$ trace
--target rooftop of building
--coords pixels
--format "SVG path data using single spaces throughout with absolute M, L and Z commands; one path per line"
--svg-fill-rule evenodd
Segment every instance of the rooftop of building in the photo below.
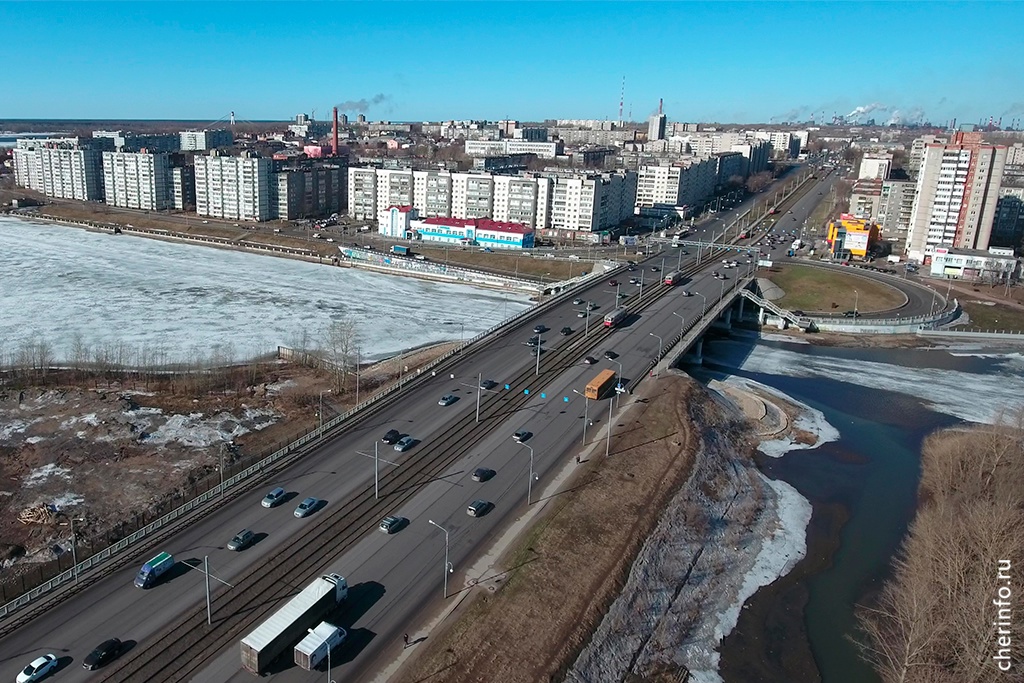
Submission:
M 534 232 L 533 228 L 523 224 L 510 222 L 496 221 L 487 218 L 467 219 L 462 219 L 446 217 L 431 217 L 420 222 L 427 224 L 448 227 L 472 227 L 478 230 L 482 230 L 520 234 L 529 234 Z

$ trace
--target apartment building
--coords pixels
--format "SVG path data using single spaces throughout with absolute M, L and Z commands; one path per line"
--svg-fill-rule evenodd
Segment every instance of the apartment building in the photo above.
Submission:
M 889 180 L 882 182 L 877 215 L 877 219 L 885 236 L 889 238 L 906 239 L 913 213 L 913 206 L 916 195 L 916 181 L 903 181 Z
M 598 231 L 613 228 L 626 218 L 632 216 L 637 193 L 637 173 L 630 171 L 619 171 L 614 173 L 584 175 L 555 173 L 545 174 L 552 178 L 550 228 L 556 230 L 583 231 Z
M 230 130 L 220 129 L 218 130 L 202 130 L 184 131 L 180 132 L 180 149 L 184 151 L 193 151 L 210 150 L 222 147 L 231 147 L 234 143 L 233 135 Z
M 37 141 L 41 146 L 16 147 L 13 151 L 16 183 L 20 185 L 43 193 L 50 197 L 88 201 L 103 199 L 102 151 L 64 142 Z
M 931 135 L 921 136 L 913 140 L 907 162 L 907 171 L 914 174 L 919 172 L 926 148 L 929 145 L 945 144 L 948 139 Z
M 365 167 L 348 167 L 348 214 L 358 220 L 378 220 L 377 201 L 377 169 Z M 385 211 L 389 207 L 384 207 Z
M 688 207 L 692 208 L 704 203 L 713 193 L 718 180 L 717 163 L 709 159 L 690 158 L 670 165 L 645 165 L 640 167 L 637 178 L 636 208 L 657 206 Z
M 861 160 L 858 176 L 859 179 L 874 179 L 883 180 L 887 179 L 890 171 L 893 158 L 891 154 L 864 154 Z
M 175 152 L 181 149 L 180 135 L 172 133 L 166 134 L 138 134 L 120 131 L 93 131 L 91 136 L 95 139 L 106 138 L 112 141 L 113 151 L 126 152 L 139 152 L 144 150 L 151 153 L 160 152 Z
M 493 217 L 494 210 L 494 176 L 486 173 L 454 173 L 452 177 L 452 217 L 465 219 Z
M 762 130 L 753 132 L 753 138 L 768 141 L 771 147 L 771 156 L 777 158 L 786 158 L 795 159 L 799 154 L 802 142 L 800 137 L 790 131 L 764 131 Z
M 290 220 L 330 216 L 341 211 L 345 202 L 345 184 L 347 180 L 346 168 L 335 163 L 315 166 L 284 168 L 272 174 L 271 185 L 271 206 L 274 218 Z
M 1024 241 L 1024 187 L 1002 187 L 997 204 L 995 221 L 990 242 L 990 246 L 1002 247 L 1020 250 Z
M 562 141 L 546 142 L 515 139 L 503 139 L 501 140 L 465 140 L 465 154 L 472 156 L 489 156 L 519 154 L 534 154 L 541 158 L 553 158 L 565 152 Z
M 957 132 L 947 144 L 927 144 L 922 158 L 906 251 L 912 259 L 926 260 L 940 246 L 961 249 L 988 249 L 992 230 L 1007 147 L 984 144 L 980 133 Z
M 265 221 L 273 218 L 274 210 L 271 205 L 271 159 L 257 157 L 248 151 L 239 157 L 219 155 L 215 150 L 208 156 L 196 155 L 195 161 L 196 211 L 198 215 L 227 219 L 257 221 Z
M 497 221 L 522 224 L 534 228 L 546 227 L 550 204 L 552 182 L 550 178 L 539 176 L 494 176 L 493 220 Z
M 173 184 L 170 155 L 165 153 L 118 152 L 102 152 L 105 202 L 111 206 L 158 211 L 173 208 L 174 204 Z
M 195 171 L 194 166 L 176 166 L 171 168 L 172 190 L 173 204 L 175 209 L 182 210 L 194 210 L 196 201 L 195 194 Z
M 412 169 L 405 168 L 401 169 L 376 169 L 376 215 L 372 217 L 377 219 L 378 223 L 385 218 L 388 208 L 392 206 L 407 206 L 413 204 L 414 196 L 414 181 Z
M 666 128 L 667 118 L 665 114 L 659 112 L 651 116 L 648 121 L 648 141 L 662 140 L 666 139 Z
M 854 182 L 850 199 L 850 214 L 858 218 L 870 220 L 876 220 L 880 208 L 883 180 L 871 178 L 869 179 L 859 179 Z
M 452 174 L 448 171 L 430 171 L 413 171 L 413 200 L 410 204 L 417 209 L 420 216 L 424 218 L 435 217 L 447 217 L 452 216 Z

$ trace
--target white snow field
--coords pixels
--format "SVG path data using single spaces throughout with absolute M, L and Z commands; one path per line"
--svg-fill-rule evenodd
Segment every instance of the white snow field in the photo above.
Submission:
M 69 359 L 76 337 L 91 347 L 124 343 L 130 348 L 165 349 L 171 359 L 186 359 L 194 350 L 206 357 L 217 347 L 239 359 L 274 351 L 277 345 L 292 346 L 306 333 L 311 341 L 320 337 L 332 320 L 349 315 L 358 322 L 362 358 L 373 361 L 416 346 L 450 340 L 467 339 L 531 305 L 526 295 L 500 292 L 213 248 L 120 235 L 112 235 L 9 216 L 0 216 L 0 355 L 12 355 L 21 345 L 45 339 L 57 360 Z

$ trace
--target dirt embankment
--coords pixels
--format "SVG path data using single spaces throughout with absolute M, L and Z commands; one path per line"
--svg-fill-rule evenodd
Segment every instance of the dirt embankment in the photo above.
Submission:
M 390 679 L 396 683 L 502 681 L 677 681 L 689 669 L 713 672 L 717 664 L 716 646 L 738 613 L 742 599 L 764 582 L 750 579 L 773 574 L 764 557 L 793 547 L 769 547 L 781 534 L 779 492 L 751 464 L 747 422 L 733 405 L 721 402 L 687 376 L 667 375 L 654 382 L 645 382 L 617 420 L 611 459 L 600 453 L 585 461 L 563 493 L 550 500 L 544 518 L 491 571 L 500 578 L 480 584 L 458 613 L 448 617 L 403 670 Z

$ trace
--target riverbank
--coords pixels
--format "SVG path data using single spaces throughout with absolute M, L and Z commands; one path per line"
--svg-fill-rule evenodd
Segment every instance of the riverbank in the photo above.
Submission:
M 717 645 L 735 622 L 747 597 L 791 568 L 803 555 L 803 534 L 811 508 L 788 484 L 765 477 L 753 466 L 751 454 L 761 434 L 807 440 L 809 432 L 792 431 L 795 424 L 804 425 L 801 410 L 774 397 L 769 408 L 760 410 L 765 401 L 742 387 L 730 387 L 733 397 L 744 391 L 749 395 L 745 407 L 706 389 L 676 370 L 655 381 L 644 382 L 616 421 L 621 432 L 612 438 L 612 458 L 584 455 L 583 464 L 567 464 L 568 480 L 545 495 L 541 519 L 508 549 L 494 548 L 469 577 L 458 608 L 416 632 L 414 640 L 430 634 L 399 672 L 387 671 L 375 680 L 402 683 L 424 680 L 452 682 L 494 680 L 513 683 L 565 678 L 574 681 L 622 680 L 627 675 L 653 676 L 691 671 L 697 681 L 717 681 Z M 599 433 L 592 444 L 599 448 L 604 437 Z M 521 653 L 533 653 L 525 663 Z

